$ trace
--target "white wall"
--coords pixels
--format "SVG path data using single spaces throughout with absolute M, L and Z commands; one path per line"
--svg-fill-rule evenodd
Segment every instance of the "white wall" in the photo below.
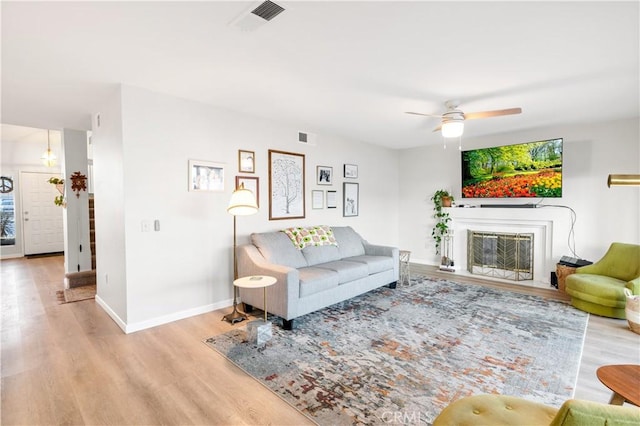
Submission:
M 123 85 L 121 92 L 122 133 L 119 141 L 116 126 L 108 120 L 117 120 L 118 100 L 111 100 L 101 112 L 102 128 L 93 128 L 99 296 L 106 310 L 117 314 L 119 324 L 128 332 L 229 305 L 232 297 L 232 264 L 233 220 L 226 210 L 238 170 L 238 149 L 256 151 L 256 174 L 260 181 L 260 212 L 254 216 L 238 217 L 238 243 L 247 242 L 250 232 L 271 231 L 291 226 L 320 224 L 350 225 L 373 243 L 398 245 L 398 151 L 391 150 L 323 134 L 315 129 L 293 127 Z M 304 154 L 306 169 L 306 219 L 268 221 L 268 148 Z M 225 191 L 221 193 L 188 192 L 188 159 L 226 163 Z M 359 165 L 360 203 L 359 217 L 342 218 L 342 167 L 345 162 Z M 311 210 L 311 189 L 338 190 L 338 209 Z M 316 165 L 333 166 L 335 183 L 331 187 L 315 185 Z M 316 147 L 296 142 L 299 129 L 319 134 Z M 141 232 L 141 222 L 160 220 L 160 232 Z M 124 244 L 106 243 L 104 238 L 124 239 Z M 126 293 L 126 314 L 122 312 L 122 293 Z M 113 176 L 117 179 L 112 190 L 107 181 Z M 121 184 L 123 199 L 115 195 Z M 122 282 L 114 283 L 114 272 Z
M 473 139 L 462 139 L 463 149 L 469 149 L 535 141 L 560 137 L 564 138 L 563 197 L 558 199 L 545 199 L 542 204 L 559 204 L 571 207 L 578 215 L 575 227 L 575 248 L 578 256 L 593 261 L 599 259 L 613 241 L 640 244 L 640 187 L 606 187 L 607 175 L 613 173 L 640 174 L 640 124 L 638 118 L 619 121 L 576 126 L 571 125 L 534 129 L 513 133 Z M 442 145 L 428 147 L 405 150 L 400 153 L 400 180 L 408 184 L 401 186 L 400 239 L 401 247 L 412 251 L 412 260 L 428 264 L 437 264 L 431 232 L 434 223 L 430 198 L 434 191 L 441 188 L 451 190 L 458 204 L 513 203 L 519 200 L 477 199 L 461 199 L 461 184 L 460 153 L 456 146 L 451 146 L 444 150 Z M 563 255 L 571 255 L 569 248 L 565 243 L 565 250 L 559 253 L 552 253 L 554 263 Z M 569 237 L 569 225 L 565 224 L 562 228 L 555 230 L 554 234 Z
M 103 105 L 102 110 L 95 114 L 92 121 L 92 141 L 94 160 L 93 176 L 94 180 L 94 202 L 96 245 L 96 266 L 97 290 L 96 300 L 123 329 L 126 325 L 127 317 L 126 251 L 124 229 L 124 197 L 125 185 L 122 128 L 122 106 L 120 90 L 117 90 Z

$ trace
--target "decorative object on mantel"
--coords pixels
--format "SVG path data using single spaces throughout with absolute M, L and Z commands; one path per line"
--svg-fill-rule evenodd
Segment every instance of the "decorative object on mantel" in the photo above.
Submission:
M 72 184 L 71 188 L 76 194 L 76 196 L 78 199 L 81 191 L 86 191 L 87 189 L 86 183 L 87 179 L 86 175 L 82 174 L 78 171 L 73 173 L 70 177 Z
M 607 185 L 608 187 L 615 186 L 640 186 L 640 174 L 611 174 L 608 176 Z
M 449 234 L 449 227 L 448 225 L 451 220 L 449 213 L 444 211 L 442 207 L 450 207 L 454 199 L 452 195 L 446 190 L 440 189 L 435 192 L 431 198 L 434 204 L 433 208 L 434 212 L 433 216 L 436 220 L 436 223 L 432 231 L 432 236 L 435 241 L 436 254 L 441 254 L 441 245 L 444 237 Z
M 55 185 L 56 188 L 60 194 L 54 198 L 54 203 L 55 205 L 65 207 L 66 205 L 64 198 L 64 179 L 62 179 L 55 177 L 51 177 L 48 181 L 48 183 Z

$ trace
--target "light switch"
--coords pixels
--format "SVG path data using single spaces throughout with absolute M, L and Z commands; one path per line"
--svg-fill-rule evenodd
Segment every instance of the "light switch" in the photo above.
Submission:
M 155 232 L 160 231 L 160 224 L 159 220 L 156 219 L 154 222 L 154 230 L 157 231 Z

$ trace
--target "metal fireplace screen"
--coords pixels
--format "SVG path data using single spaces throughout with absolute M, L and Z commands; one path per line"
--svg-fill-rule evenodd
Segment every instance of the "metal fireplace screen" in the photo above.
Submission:
M 533 280 L 533 234 L 483 232 L 468 230 L 468 240 L 467 259 L 468 271 L 473 274 L 490 276 L 518 281 L 523 280 Z

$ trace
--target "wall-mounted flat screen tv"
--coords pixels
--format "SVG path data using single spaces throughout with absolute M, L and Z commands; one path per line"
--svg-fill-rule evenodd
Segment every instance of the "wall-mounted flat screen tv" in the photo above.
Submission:
M 540 141 L 462 151 L 462 198 L 525 198 L 529 197 L 558 198 L 562 196 L 562 170 L 563 138 Z

